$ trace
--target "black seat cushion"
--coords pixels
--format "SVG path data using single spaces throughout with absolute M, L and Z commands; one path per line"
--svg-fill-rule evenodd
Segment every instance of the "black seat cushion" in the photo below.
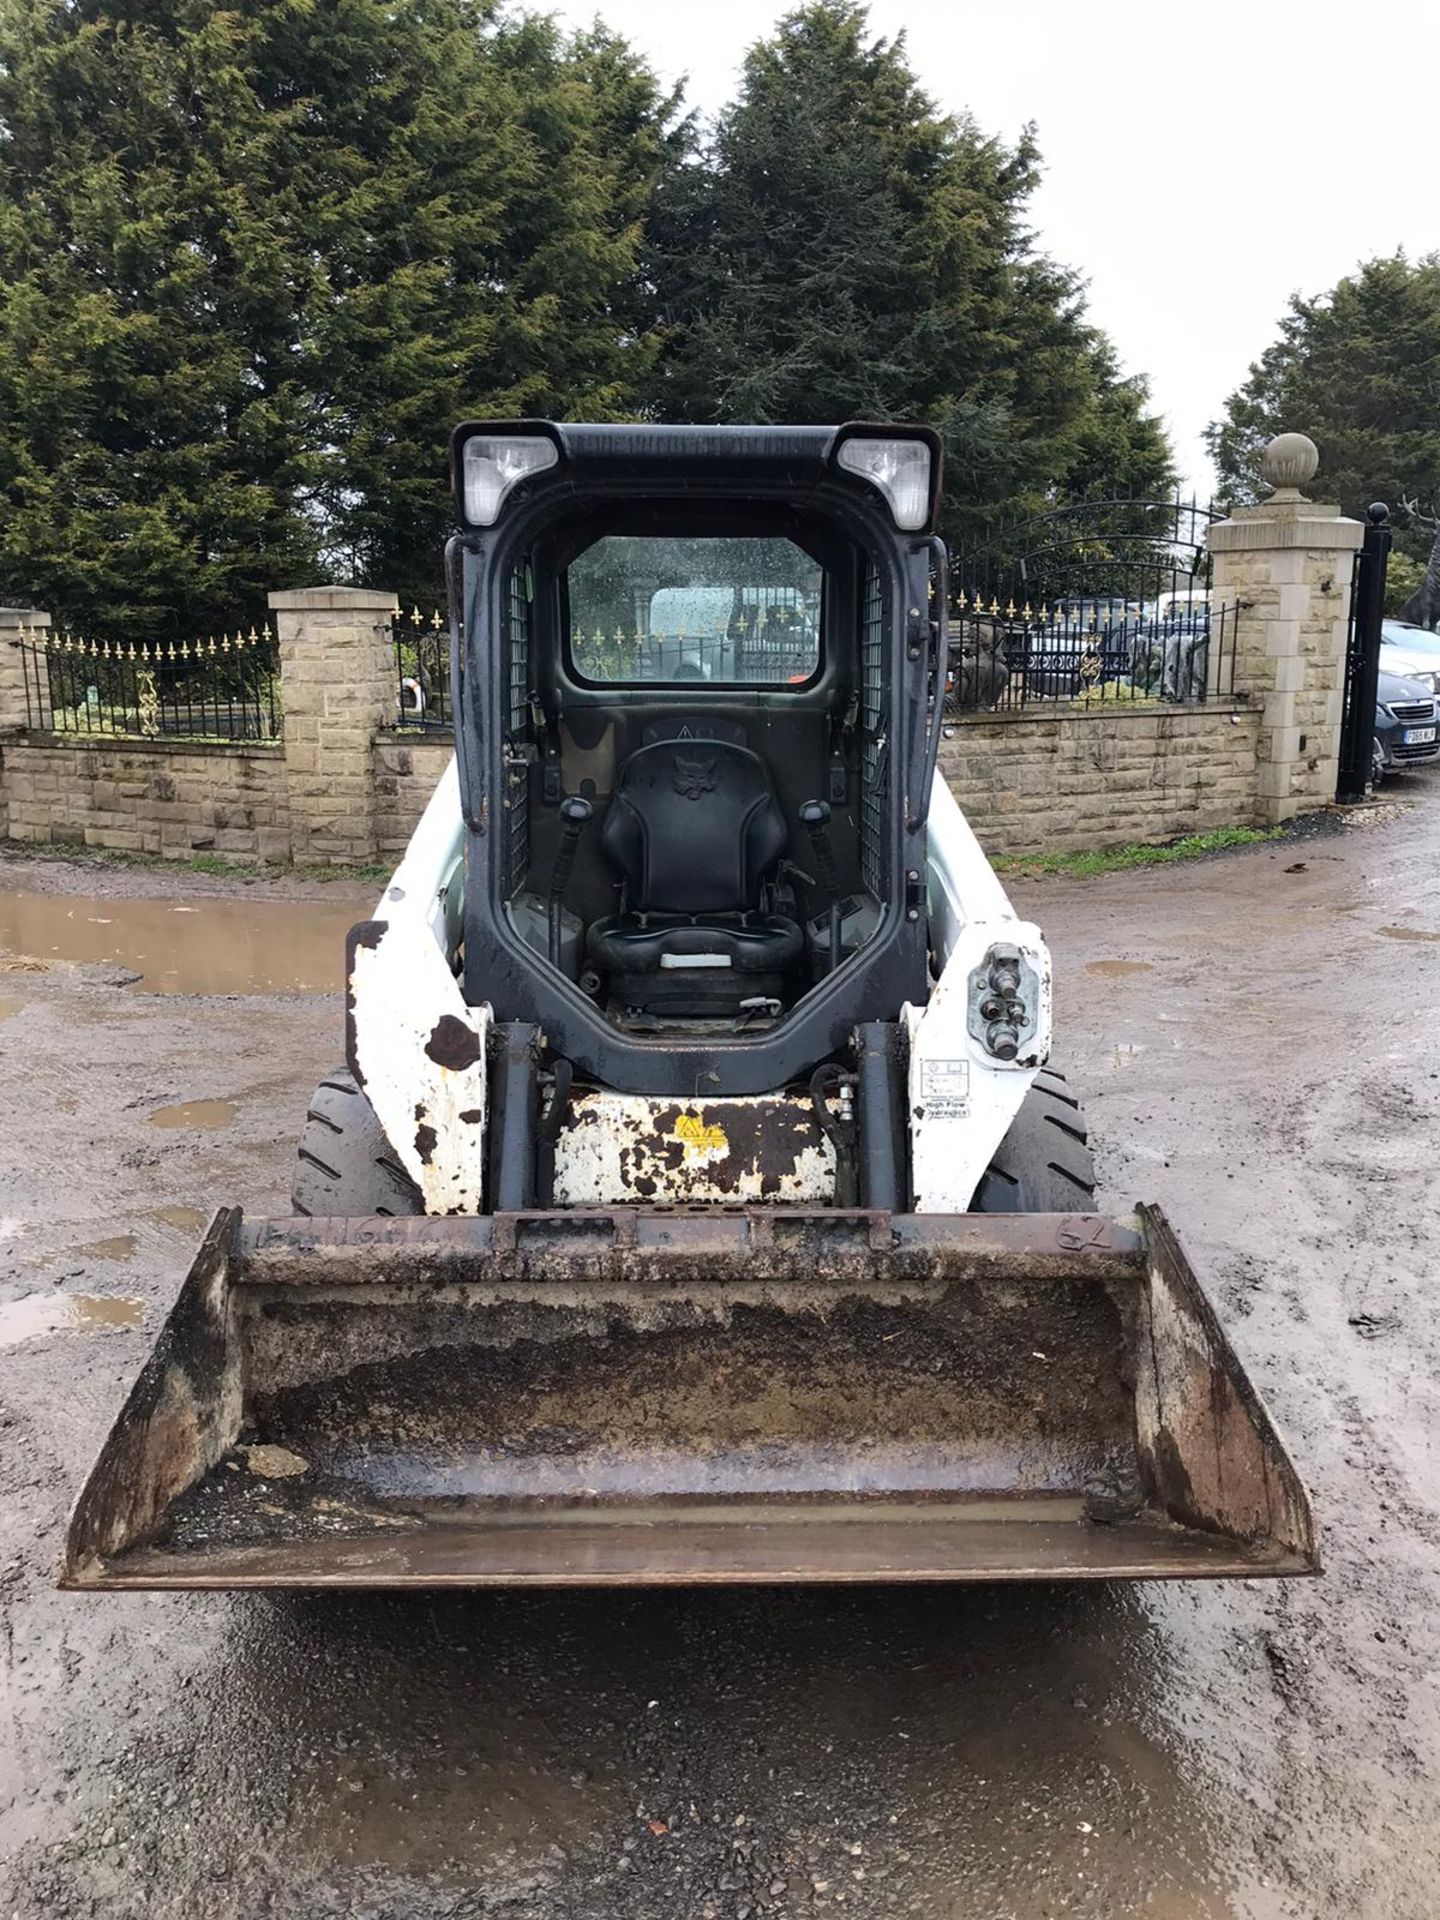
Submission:
M 726 970 L 741 974 L 780 973 L 794 965 L 801 952 L 803 937 L 798 923 L 784 916 L 755 913 L 742 917 L 709 917 L 701 921 L 652 915 L 642 918 L 610 918 L 592 924 L 586 940 L 591 957 L 605 972 L 628 975 L 667 972 L 701 978 Z
M 786 848 L 786 827 L 763 763 L 750 749 L 722 739 L 668 740 L 644 744 L 623 763 L 602 830 L 602 845 L 625 876 L 627 904 L 631 912 L 683 915 L 740 913 L 757 907 L 762 881 Z

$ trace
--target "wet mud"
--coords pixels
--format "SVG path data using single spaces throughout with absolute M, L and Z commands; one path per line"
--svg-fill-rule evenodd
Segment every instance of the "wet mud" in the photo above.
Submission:
M 166 1130 L 211 1130 L 229 1125 L 236 1113 L 236 1102 L 229 1100 L 205 1099 L 182 1102 L 157 1109 L 148 1116 L 149 1124 Z
M 1417 943 L 1431 943 L 1440 942 L 1440 932 L 1421 928 L 1405 926 L 1386 926 L 1378 929 L 1379 934 L 1383 937 L 1394 940 Z
M 37 891 L 34 870 L 0 870 L 0 956 L 43 963 L 112 964 L 134 971 L 145 991 L 172 994 L 247 994 L 334 991 L 343 984 L 344 935 L 357 914 L 354 902 L 273 900 L 264 898 L 179 900 Z M 0 1000 L 1 1019 L 9 1002 Z
M 137 1326 L 143 1316 L 144 1302 L 137 1299 L 79 1294 L 43 1293 L 0 1304 L 0 1349 L 60 1331 L 90 1332 L 109 1327 Z
M 175 1294 L 192 1248 L 186 1220 L 226 1199 L 282 1211 L 305 1100 L 340 1055 L 339 998 L 319 994 L 190 999 L 98 984 L 62 962 L 23 977 L 24 1010 L 0 1027 L 0 1305 L 60 1294 L 139 1300 L 139 1322 L 24 1337 L 0 1352 L 0 1913 L 142 1920 L 346 1916 L 353 1920 L 748 1920 L 771 1914 L 997 1920 L 1144 1915 L 1166 1920 L 1430 1920 L 1440 1866 L 1440 1489 L 1440 1334 L 1433 1266 L 1440 1207 L 1440 1032 L 1433 948 L 1382 930 L 1435 927 L 1440 781 L 1405 783 L 1427 805 L 1364 830 L 1093 880 L 1015 882 L 1016 907 L 1043 924 L 1057 960 L 1057 1058 L 1086 1102 L 1107 1205 L 1154 1198 L 1170 1215 L 1311 1487 L 1322 1532 L 1324 1576 L 1290 1583 L 603 1594 L 58 1595 L 51 1587 L 67 1506 Z M 156 1128 L 151 1113 L 201 1099 L 235 1104 L 222 1129 Z M 124 1233 L 137 1243 L 121 1266 L 85 1250 Z M 1148 971 L 1094 971 L 1123 956 Z

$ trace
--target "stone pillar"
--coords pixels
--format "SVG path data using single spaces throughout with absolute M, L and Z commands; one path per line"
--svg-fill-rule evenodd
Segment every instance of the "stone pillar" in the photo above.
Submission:
M 390 622 L 399 605 L 393 593 L 336 586 L 270 593 L 279 642 L 292 858 L 340 866 L 375 861 L 378 856 L 372 748 L 377 729 L 395 719 L 397 681 Z
M 1342 516 L 1338 507 L 1313 503 L 1300 490 L 1318 470 L 1318 450 L 1304 435 L 1286 433 L 1271 442 L 1262 459 L 1262 474 L 1272 489 L 1269 498 L 1210 526 L 1212 629 L 1227 636 L 1234 620 L 1236 694 L 1262 706 L 1258 759 L 1258 812 L 1262 821 L 1273 825 L 1332 803 L 1335 797 L 1353 556 L 1363 538 L 1362 523 Z
M 49 613 L 31 609 L 0 607 L 0 734 L 26 727 L 33 713 L 38 725 L 48 723 L 48 686 L 41 663 L 32 654 L 27 662 L 21 647 L 30 636 L 45 633 L 53 624 Z M 37 700 L 41 703 L 39 711 L 34 712 Z M 29 683 L 29 696 L 27 700 L 27 676 Z

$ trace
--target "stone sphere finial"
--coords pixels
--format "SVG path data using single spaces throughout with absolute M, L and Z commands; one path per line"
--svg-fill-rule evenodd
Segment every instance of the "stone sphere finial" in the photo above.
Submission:
M 1303 499 L 1302 488 L 1315 477 L 1319 463 L 1319 454 L 1314 442 L 1306 434 L 1287 432 L 1274 437 L 1264 449 L 1260 464 L 1262 477 L 1272 489 L 1272 498 L 1277 501 Z

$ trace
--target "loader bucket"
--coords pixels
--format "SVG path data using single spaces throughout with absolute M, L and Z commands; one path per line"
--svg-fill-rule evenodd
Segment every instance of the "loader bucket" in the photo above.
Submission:
M 1292 1574 L 1317 1569 L 1307 1496 L 1162 1216 L 904 1216 L 767 1209 L 686 1213 L 638 1210 L 461 1218 L 243 1221 L 236 1209 L 219 1213 L 71 1517 L 61 1583 L 77 1589 L 1024 1579 Z

